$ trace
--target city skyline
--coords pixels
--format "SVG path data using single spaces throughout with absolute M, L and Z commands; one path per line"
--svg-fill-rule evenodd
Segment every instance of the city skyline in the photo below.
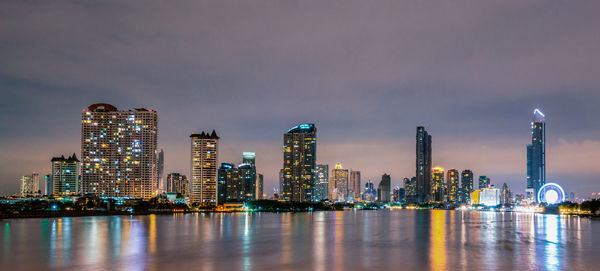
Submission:
M 600 155 L 599 80 L 594 72 L 600 58 L 596 10 L 600 3 L 555 3 L 517 4 L 508 2 L 473 5 L 458 3 L 426 8 L 417 4 L 398 3 L 370 8 L 381 16 L 371 16 L 364 11 L 366 3 L 354 2 L 332 14 L 327 7 L 317 6 L 298 11 L 294 5 L 257 3 L 233 10 L 219 2 L 206 9 L 200 3 L 174 4 L 166 10 L 151 3 L 138 10 L 134 1 L 117 5 L 106 3 L 101 10 L 86 4 L 56 3 L 1 3 L 2 10 L 10 10 L 0 28 L 2 45 L 0 71 L 0 149 L 0 194 L 17 193 L 19 176 L 37 172 L 42 176 L 50 172 L 49 158 L 79 152 L 79 113 L 90 104 L 103 101 L 119 108 L 147 107 L 160 111 L 159 148 L 165 149 L 165 175 L 175 171 L 189 176 L 189 134 L 215 128 L 221 136 L 220 161 L 238 163 L 240 150 L 257 152 L 257 164 L 264 176 L 264 190 L 268 195 L 279 181 L 277 176 L 281 163 L 281 132 L 299 123 L 315 123 L 319 128 L 318 163 L 332 166 L 339 161 L 349 168 L 361 171 L 362 182 L 377 181 L 384 172 L 390 173 L 393 186 L 414 175 L 414 127 L 422 125 L 434 136 L 433 166 L 472 170 L 476 176 L 487 175 L 496 186 L 506 182 L 516 194 L 525 190 L 526 168 L 525 145 L 531 143 L 531 111 L 538 107 L 548 116 L 546 146 L 547 182 L 557 182 L 580 197 L 600 189 L 596 179 L 600 171 L 595 164 Z M 122 14 L 123 5 L 131 8 L 132 14 Z M 116 20 L 106 23 L 107 13 Z M 507 16 L 515 11 L 524 16 Z

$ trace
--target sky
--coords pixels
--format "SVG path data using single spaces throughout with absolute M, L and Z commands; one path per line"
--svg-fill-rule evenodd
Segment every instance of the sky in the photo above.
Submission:
M 282 164 L 283 132 L 299 123 L 315 123 L 318 130 L 317 162 L 361 171 L 363 183 L 370 179 L 377 183 L 384 173 L 391 174 L 393 186 L 415 174 L 415 126 L 424 125 L 433 138 L 433 164 L 446 168 L 471 169 L 475 175 L 487 175 L 497 187 L 506 182 L 515 193 L 525 193 L 526 146 L 531 140 L 530 125 L 535 107 L 547 114 L 547 178 L 582 198 L 600 190 L 600 34 L 599 1 L 297 1 L 0 1 L 0 195 L 18 192 L 20 176 L 34 172 L 49 174 L 51 157 L 80 153 L 81 110 L 94 103 L 110 103 L 123 110 L 141 106 L 159 111 L 159 146 L 165 150 L 165 171 L 189 174 L 190 133 L 215 129 L 220 137 L 219 162 L 240 163 L 242 151 L 256 151 L 258 171 L 265 176 L 265 193 L 271 195 Z

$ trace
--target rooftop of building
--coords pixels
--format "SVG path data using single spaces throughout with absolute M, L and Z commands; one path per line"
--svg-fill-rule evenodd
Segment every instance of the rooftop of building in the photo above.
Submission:
M 307 124 L 301 124 L 288 129 L 287 133 L 305 133 L 316 132 L 316 129 L 315 124 L 309 123 L 305 123 Z
M 51 162 L 59 162 L 57 161 L 66 162 L 79 162 L 78 158 L 77 158 L 75 153 L 73 153 L 71 157 L 65 158 L 64 155 L 62 155 L 59 157 L 53 157 L 51 160 Z
M 205 132 L 203 131 L 199 134 L 196 133 L 191 135 L 189 136 L 195 138 L 208 139 L 217 139 L 221 138 L 217 135 L 215 130 L 212 130 L 212 133 Z

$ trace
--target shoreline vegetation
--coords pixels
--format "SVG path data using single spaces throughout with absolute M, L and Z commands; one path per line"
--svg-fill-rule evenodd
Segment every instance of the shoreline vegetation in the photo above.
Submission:
M 506 208 L 502 206 L 488 207 L 477 206 L 468 208 L 466 206 L 433 204 L 420 205 L 370 203 L 340 203 L 318 202 L 289 202 L 273 200 L 259 200 L 247 202 L 232 202 L 217 206 L 203 206 L 195 205 L 189 206 L 184 203 L 176 203 L 156 198 L 148 200 L 134 199 L 118 202 L 113 199 L 104 199 L 88 196 L 84 196 L 76 198 L 28 198 L 10 199 L 4 198 L 0 199 L 0 219 L 73 217 L 94 216 L 169 214 L 206 213 L 268 212 L 273 213 L 296 212 L 331 211 L 356 210 L 402 209 L 441 210 L 459 210 L 513 212 L 520 212 L 519 207 L 511 208 Z M 535 207 L 535 212 L 548 214 L 575 215 L 596 219 L 600 219 L 600 200 L 594 200 L 581 203 L 565 202 L 561 204 Z

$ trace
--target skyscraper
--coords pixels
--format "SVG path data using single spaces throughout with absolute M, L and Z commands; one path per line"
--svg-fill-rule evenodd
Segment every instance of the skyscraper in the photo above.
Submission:
M 315 190 L 315 196 L 317 201 L 319 201 L 329 199 L 329 174 L 328 165 L 316 165 L 315 174 L 314 178 L 316 187 Z
M 156 186 L 158 190 L 158 193 L 163 193 L 165 192 L 164 175 L 164 152 L 162 148 L 158 153 L 157 162 L 157 182 Z
M 55 157 L 51 159 L 52 169 L 52 188 L 48 188 L 52 191 L 50 194 L 63 196 L 70 195 L 78 194 L 80 192 L 79 187 L 79 161 L 74 153 L 73 155 L 67 158 L 63 156 L 59 157 Z
M 487 188 L 490 184 L 490 178 L 489 178 L 485 175 L 481 175 L 479 178 L 479 189 Z
M 377 192 L 374 188 L 374 184 L 373 184 L 370 179 L 366 184 L 365 182 L 365 189 L 362 195 L 362 201 L 367 202 L 372 202 L 376 200 L 377 196 Z
M 83 194 L 94 194 L 101 197 L 116 197 L 149 198 L 155 195 L 156 191 L 157 169 L 157 149 L 158 115 L 156 111 L 143 108 L 137 108 L 126 111 L 118 111 L 116 107 L 109 104 L 94 104 L 82 111 L 81 158 L 81 190 Z
M 171 173 L 167 175 L 167 177 L 166 192 L 171 193 L 176 193 L 180 194 L 185 197 L 190 195 L 189 194 L 189 188 L 190 186 L 189 181 L 186 175 L 183 175 L 179 173 Z
M 465 203 L 466 204 L 471 202 L 471 194 L 473 191 L 473 174 L 471 170 L 467 169 L 462 171 L 461 176 L 461 203 Z
M 314 181 L 313 173 L 315 169 L 317 156 L 316 129 L 315 124 L 302 124 L 291 128 L 284 134 L 283 157 L 283 179 L 281 187 L 280 196 L 283 200 L 302 202 L 314 200 Z
M 330 199 L 336 201 L 348 201 L 349 183 L 349 173 L 348 169 L 343 169 L 341 163 L 336 163 L 335 167 L 332 171 L 332 173 L 329 188 L 330 186 Z
M 44 176 L 45 184 L 45 195 L 51 195 L 52 193 L 53 188 L 52 179 L 52 175 L 50 174 L 48 174 Z
M 416 134 L 416 167 L 417 201 L 420 203 L 426 203 L 430 201 L 431 189 L 431 164 L 432 160 L 431 153 L 432 153 L 431 146 L 431 136 L 422 126 L 418 126 Z
M 39 194 L 39 174 L 37 173 L 33 173 L 30 175 L 23 175 L 20 180 L 21 184 L 21 196 L 25 197 L 28 196 L 38 196 Z
M 218 203 L 248 201 L 257 200 L 257 185 L 256 180 L 257 180 L 255 168 L 249 163 L 243 163 L 236 167 L 232 164 L 223 162 L 218 170 Z
M 411 177 L 413 178 L 404 178 L 403 183 L 406 195 L 404 200 L 408 203 L 416 203 L 417 201 L 417 194 L 416 181 L 416 177 Z
M 259 200 L 264 199 L 264 185 L 263 174 L 257 174 L 256 189 L 256 199 Z
M 194 134 L 190 135 L 191 141 L 191 157 L 190 202 L 193 203 L 198 203 L 202 205 L 217 205 L 217 173 L 218 151 L 218 142 L 219 138 L 214 130 L 213 130 L 211 134 L 203 132 L 199 134 Z
M 380 182 L 377 189 L 377 193 L 378 201 L 386 203 L 390 202 L 391 194 L 391 179 L 390 175 L 386 174 L 383 174 Z
M 446 201 L 445 199 L 446 193 L 444 178 L 444 168 L 440 167 L 434 167 L 432 171 L 431 192 L 431 196 L 430 201 L 433 202 L 440 203 Z
M 458 170 L 454 169 L 449 169 L 447 173 L 447 198 L 448 202 L 453 203 L 458 203 L 459 201 L 459 179 L 460 179 Z
M 535 109 L 533 113 L 534 114 L 533 121 L 531 124 L 532 143 L 527 146 L 527 198 L 532 201 L 537 200 L 537 193 L 541 187 L 546 183 L 545 154 L 545 116 L 539 109 Z
M 350 197 L 348 200 L 360 201 L 361 181 L 361 175 L 360 171 L 351 170 L 350 173 L 349 193 L 349 197 Z

